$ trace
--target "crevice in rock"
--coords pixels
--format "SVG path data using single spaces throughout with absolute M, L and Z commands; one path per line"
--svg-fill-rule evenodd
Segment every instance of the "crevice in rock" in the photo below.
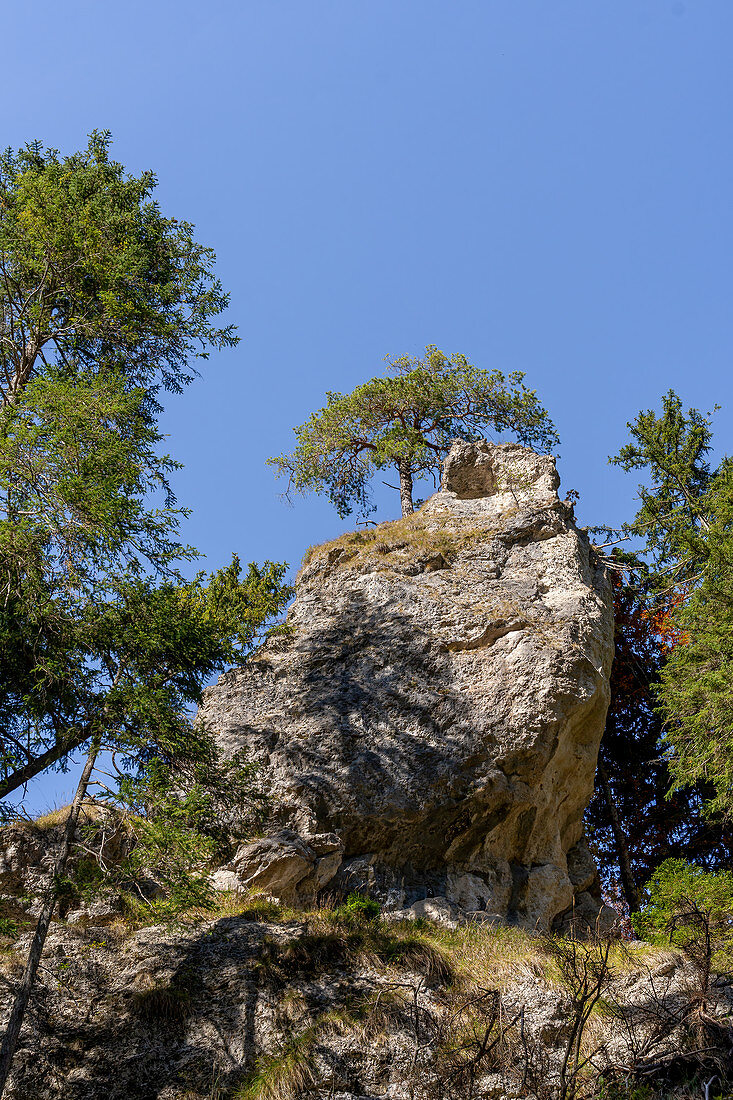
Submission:
M 447 642 L 446 647 L 449 652 L 463 652 L 476 650 L 489 647 L 501 638 L 513 632 L 517 632 L 526 628 L 528 624 L 524 622 L 518 622 L 499 627 L 490 625 L 486 627 L 479 637 L 465 641 Z

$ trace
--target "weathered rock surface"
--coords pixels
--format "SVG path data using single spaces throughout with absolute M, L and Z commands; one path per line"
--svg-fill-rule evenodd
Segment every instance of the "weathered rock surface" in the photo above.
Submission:
M 221 890 L 250 891 L 270 896 L 293 905 L 308 905 L 333 878 L 341 864 L 343 844 L 335 834 L 301 837 L 291 830 L 282 830 L 279 834 L 241 845 L 230 863 L 216 871 L 212 877 L 212 885 Z
M 55 868 L 63 844 L 65 824 L 64 810 L 38 824 L 28 821 L 18 821 L 2 827 L 0 831 L 0 904 L 5 917 L 37 916 L 47 893 L 52 885 Z M 86 905 L 75 890 L 62 891 L 57 904 L 60 916 L 72 919 L 75 911 L 78 916 L 104 916 L 117 912 L 119 899 L 111 887 Z M 99 816 L 100 829 L 93 837 L 93 842 L 100 857 L 108 866 L 122 859 L 129 851 L 129 842 L 123 829 L 119 828 L 112 815 Z M 68 876 L 73 878 L 84 853 L 78 850 L 71 855 L 67 868 Z
M 592 791 L 597 752 L 606 714 L 613 633 L 610 587 L 584 533 L 575 526 L 571 506 L 559 499 L 555 461 L 514 444 L 456 443 L 447 458 L 441 488 L 413 517 L 342 537 L 315 549 L 302 568 L 285 635 L 272 638 L 243 669 L 231 671 L 207 692 L 201 714 L 229 752 L 244 750 L 259 762 L 272 796 L 271 832 L 290 828 L 303 839 L 335 833 L 343 847 L 343 862 L 332 858 L 319 875 L 322 889 L 364 889 L 395 910 L 434 895 L 466 910 L 485 911 L 529 927 L 543 928 L 593 886 L 594 872 L 582 842 L 582 814 Z M 264 893 L 276 892 L 272 849 L 263 852 Z M 253 885 L 258 873 L 250 851 L 240 883 Z M 284 898 L 294 885 L 284 873 Z
M 476 1100 L 545 1100 L 562 1095 L 558 1082 L 572 1015 L 571 990 L 548 969 L 542 941 L 492 928 L 453 932 L 438 924 L 439 943 L 454 950 L 456 960 L 491 958 L 478 984 L 449 986 L 434 972 L 425 949 L 413 955 L 399 953 L 399 928 L 375 926 L 374 943 L 391 934 L 393 950 L 357 958 L 347 947 L 354 930 L 312 916 L 303 921 L 268 920 L 266 912 L 245 911 L 183 927 L 151 927 L 132 932 L 101 925 L 53 925 L 7 1093 L 9 1100 L 230 1100 L 237 1096 L 273 1095 L 256 1087 L 258 1070 L 282 1086 L 281 1096 L 338 1097 L 344 1100 L 435 1100 L 470 1097 Z M 628 1066 L 673 1057 L 684 1048 L 685 1034 L 673 1021 L 697 1004 L 695 972 L 678 955 L 641 946 L 622 966 L 614 965 L 603 998 L 616 1008 L 597 1019 L 587 1045 L 598 1053 L 592 1064 Z M 500 994 L 501 1018 L 514 1039 L 499 1060 L 488 1053 L 468 1087 L 455 1084 L 457 1060 L 444 1057 L 453 1045 L 464 1057 L 470 1025 L 482 1036 L 492 1020 L 480 1009 Z M 23 968 L 30 932 L 14 944 L 4 945 L 0 960 L 0 1026 L 6 1026 L 13 986 Z M 707 1009 L 726 1026 L 733 1002 L 730 982 L 714 982 Z M 527 1070 L 538 1064 L 542 1088 L 526 1084 Z M 670 1096 L 666 1088 L 648 1096 Z

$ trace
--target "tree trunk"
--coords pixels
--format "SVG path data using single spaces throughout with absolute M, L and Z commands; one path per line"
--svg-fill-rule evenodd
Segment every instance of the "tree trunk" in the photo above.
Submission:
M 19 395 L 25 387 L 32 375 L 39 348 L 34 342 L 30 341 L 26 347 L 22 356 L 20 364 L 15 371 L 8 387 L 3 391 L 2 406 L 13 406 L 17 401 Z
M 17 1047 L 22 1026 L 56 903 L 58 882 L 64 875 L 69 856 L 73 846 L 81 810 L 100 744 L 95 740 L 90 748 L 67 819 L 62 850 L 54 869 L 53 881 L 39 917 L 29 952 L 24 975 L 16 993 L 10 1018 L 0 1051 L 0 1097 L 3 1095 Z
M 413 496 L 412 498 L 413 485 L 412 469 L 407 461 L 403 461 L 398 464 L 398 468 L 400 481 L 400 494 L 402 514 L 403 518 L 414 513 Z
M 15 771 L 0 781 L 0 799 L 4 798 L 10 793 L 24 785 L 31 779 L 57 761 L 82 745 L 89 738 L 89 731 L 85 730 L 67 740 L 56 744 Z
M 641 896 L 632 871 L 627 838 L 621 826 L 616 805 L 605 766 L 599 758 L 597 769 L 610 819 L 616 847 L 622 884 L 626 900 L 632 913 L 639 910 L 641 906 Z

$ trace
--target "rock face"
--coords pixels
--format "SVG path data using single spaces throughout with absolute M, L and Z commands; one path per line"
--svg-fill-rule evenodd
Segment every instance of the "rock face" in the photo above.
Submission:
M 582 841 L 582 814 L 592 791 L 596 759 L 608 702 L 613 626 L 610 586 L 567 502 L 560 501 L 554 460 L 513 444 L 458 443 L 447 457 L 441 488 L 414 516 L 345 536 L 315 549 L 302 567 L 285 634 L 270 639 L 245 668 L 228 672 L 206 694 L 200 717 L 215 730 L 227 752 L 245 751 L 258 761 L 272 794 L 271 833 L 287 828 L 306 838 L 335 833 L 344 853 L 339 867 L 333 855 L 318 882 L 328 890 L 364 889 L 395 910 L 429 897 L 443 897 L 462 910 L 487 912 L 527 927 L 545 927 L 593 886 L 594 874 Z M 323 857 L 313 851 L 308 876 Z

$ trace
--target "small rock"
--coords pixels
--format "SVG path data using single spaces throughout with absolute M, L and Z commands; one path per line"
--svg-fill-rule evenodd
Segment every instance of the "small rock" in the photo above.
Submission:
M 460 910 L 445 897 L 435 897 L 420 900 L 412 904 L 409 908 L 415 919 L 423 917 L 445 925 L 451 928 L 458 928 L 463 916 Z

